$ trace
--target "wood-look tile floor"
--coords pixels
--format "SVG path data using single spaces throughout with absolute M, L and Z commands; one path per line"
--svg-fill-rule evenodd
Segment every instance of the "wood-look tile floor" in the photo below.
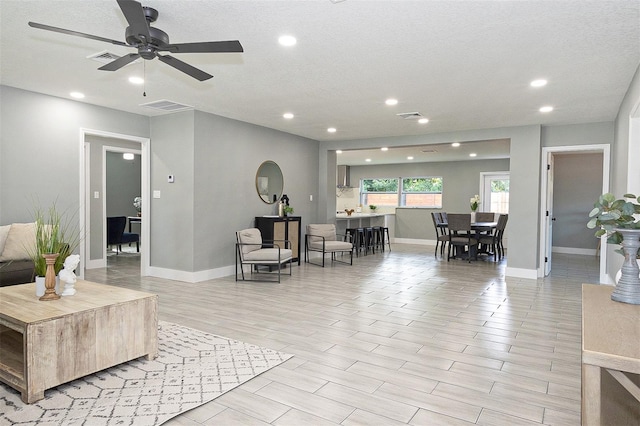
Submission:
M 139 276 L 139 257 L 131 255 L 109 256 L 109 268 L 86 271 L 88 280 L 159 293 L 159 319 L 293 354 L 294 358 L 209 403 L 174 418 L 167 425 L 472 425 L 580 425 L 581 283 L 598 281 L 598 259 L 588 256 L 554 254 L 552 275 L 540 280 L 504 278 L 505 262 L 434 259 L 433 246 L 393 245 L 392 251 L 354 258 L 354 265 L 294 266 L 292 277 L 283 276 L 282 282 L 235 282 L 234 276 L 194 284 Z

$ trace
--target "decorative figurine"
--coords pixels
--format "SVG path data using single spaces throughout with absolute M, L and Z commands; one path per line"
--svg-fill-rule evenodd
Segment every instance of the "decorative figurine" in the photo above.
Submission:
M 77 280 L 77 278 L 74 272 L 80 261 L 80 256 L 76 254 L 67 256 L 63 265 L 63 269 L 59 272 L 59 276 L 60 280 L 65 282 L 65 286 L 61 296 L 70 296 L 76 293 L 74 286 Z

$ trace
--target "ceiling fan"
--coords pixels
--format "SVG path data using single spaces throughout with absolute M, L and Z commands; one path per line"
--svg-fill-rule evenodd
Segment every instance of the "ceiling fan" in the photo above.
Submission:
M 129 25 L 125 32 L 125 42 L 105 38 L 98 36 L 32 22 L 28 23 L 30 27 L 101 41 L 121 46 L 137 48 L 138 52 L 125 55 L 99 68 L 98 70 L 115 71 L 140 58 L 148 60 L 156 58 L 168 65 L 191 76 L 199 81 L 203 81 L 212 78 L 213 76 L 180 60 L 168 55 L 160 55 L 159 52 L 182 53 L 240 53 L 244 51 L 238 40 L 185 43 L 173 44 L 169 43 L 169 36 L 163 31 L 150 25 L 150 23 L 155 22 L 158 16 L 158 10 L 148 7 L 143 7 L 139 2 L 131 0 L 116 0 Z

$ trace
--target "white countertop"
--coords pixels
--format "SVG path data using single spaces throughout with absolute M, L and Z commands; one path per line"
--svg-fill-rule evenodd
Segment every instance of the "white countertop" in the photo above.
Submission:
M 395 213 L 357 213 L 353 212 L 351 216 L 349 216 L 345 213 L 340 213 L 336 214 L 336 219 L 339 220 L 357 219 L 361 218 L 365 218 L 380 217 L 388 215 L 392 215 Z

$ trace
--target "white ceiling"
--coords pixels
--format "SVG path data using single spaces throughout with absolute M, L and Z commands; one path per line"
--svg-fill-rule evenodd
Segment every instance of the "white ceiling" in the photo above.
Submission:
M 0 82 L 5 85 L 66 98 L 73 89 L 87 94 L 84 102 L 145 115 L 166 114 L 138 106 L 143 103 L 165 99 L 192 106 L 197 109 L 321 141 L 344 141 L 344 150 L 349 148 L 348 140 L 524 125 L 553 125 L 613 120 L 640 61 L 640 0 L 595 1 L 466 1 L 352 0 L 336 3 L 329 0 L 286 1 L 260 0 L 207 1 L 148 0 L 141 2 L 160 11 L 154 25 L 168 33 L 173 43 L 238 39 L 244 47 L 244 54 L 175 54 L 178 58 L 215 76 L 202 83 L 156 60 L 131 64 L 116 72 L 98 71 L 101 64 L 85 57 L 105 50 L 120 55 L 134 53 L 133 49 L 32 28 L 26 24 L 31 21 L 123 41 L 126 22 L 115 0 L 16 1 L 0 0 Z M 397 113 L 420 112 L 431 121 L 423 125 L 396 117 Z M 127 82 L 129 76 L 142 74 L 146 64 L 146 97 L 142 96 L 143 88 Z M 281 34 L 292 34 L 299 40 L 295 47 L 284 48 L 276 41 Z M 548 78 L 548 86 L 536 89 L 528 84 L 536 78 Z M 555 111 L 544 115 L 537 110 L 544 105 L 554 105 Z M 383 102 L 391 96 L 399 100 L 398 106 L 388 106 Z M 296 114 L 293 120 L 282 119 L 284 111 Z M 326 133 L 328 126 L 338 128 L 335 134 Z

